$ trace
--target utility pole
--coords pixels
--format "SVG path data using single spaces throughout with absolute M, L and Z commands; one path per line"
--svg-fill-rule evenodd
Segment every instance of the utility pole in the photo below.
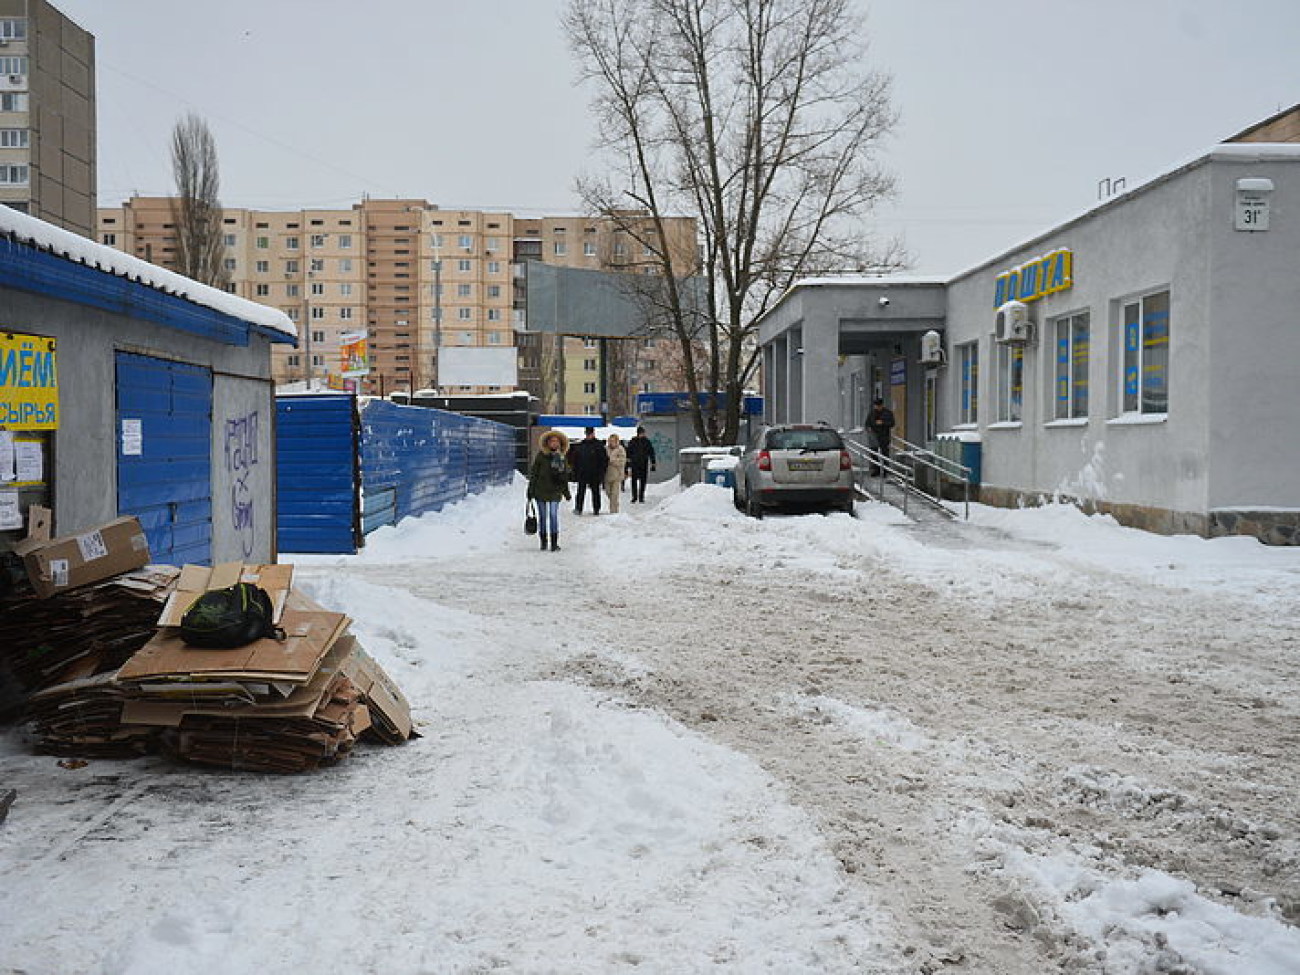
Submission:
M 442 265 L 439 246 L 435 245 L 435 258 L 433 263 L 434 277 L 434 354 L 432 366 L 432 385 L 436 394 L 440 392 L 439 378 L 442 337 L 442 309 L 441 298 L 442 292 L 441 275 Z

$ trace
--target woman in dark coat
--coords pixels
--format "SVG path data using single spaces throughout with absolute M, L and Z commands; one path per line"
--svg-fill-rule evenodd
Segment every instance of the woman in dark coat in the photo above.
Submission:
M 567 437 L 559 431 L 551 430 L 541 438 L 541 448 L 531 464 L 528 480 L 527 497 L 537 503 L 541 549 L 553 551 L 558 551 L 559 519 L 560 499 L 569 500 L 571 496 L 568 481 L 568 465 L 566 459 L 568 444 Z

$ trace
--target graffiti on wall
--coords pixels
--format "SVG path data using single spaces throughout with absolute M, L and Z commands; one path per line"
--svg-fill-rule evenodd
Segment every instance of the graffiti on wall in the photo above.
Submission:
M 233 528 L 239 538 L 244 559 L 251 558 L 256 540 L 256 501 L 252 476 L 258 463 L 258 445 L 259 411 L 255 410 L 243 416 L 225 421 L 224 449 L 226 469 L 230 479 L 231 515 Z

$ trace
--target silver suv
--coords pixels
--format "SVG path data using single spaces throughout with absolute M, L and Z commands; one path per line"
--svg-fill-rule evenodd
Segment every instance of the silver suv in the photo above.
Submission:
M 765 509 L 777 507 L 853 511 L 855 487 L 852 459 L 838 431 L 824 424 L 785 424 L 764 427 L 745 450 L 735 473 L 733 500 L 736 507 L 754 517 L 761 518 Z

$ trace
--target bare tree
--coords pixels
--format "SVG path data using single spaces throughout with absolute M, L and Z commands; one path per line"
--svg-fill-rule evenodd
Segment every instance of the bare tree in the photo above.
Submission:
M 580 187 L 589 208 L 618 222 L 620 214 L 641 212 L 622 226 L 658 264 L 657 317 L 678 343 L 698 436 L 705 443 L 733 442 L 738 434 L 742 394 L 759 367 L 755 323 L 798 278 L 818 273 L 893 269 L 907 260 L 898 243 L 874 241 L 866 222 L 874 204 L 892 193 L 892 180 L 876 163 L 878 144 L 895 122 L 887 77 L 867 67 L 863 25 L 855 0 L 570 0 L 563 23 L 585 79 L 593 83 L 601 143 L 616 162 L 611 176 L 581 181 Z M 693 215 L 701 233 L 695 267 L 668 245 L 662 222 L 671 215 Z M 708 285 L 702 308 L 682 285 L 702 273 Z
M 219 171 L 215 143 L 206 122 L 195 114 L 187 114 L 174 127 L 172 139 L 172 164 L 178 193 L 170 203 L 177 237 L 176 262 L 178 272 L 201 282 L 224 290 L 230 278 L 223 265 L 222 208 L 219 199 Z

